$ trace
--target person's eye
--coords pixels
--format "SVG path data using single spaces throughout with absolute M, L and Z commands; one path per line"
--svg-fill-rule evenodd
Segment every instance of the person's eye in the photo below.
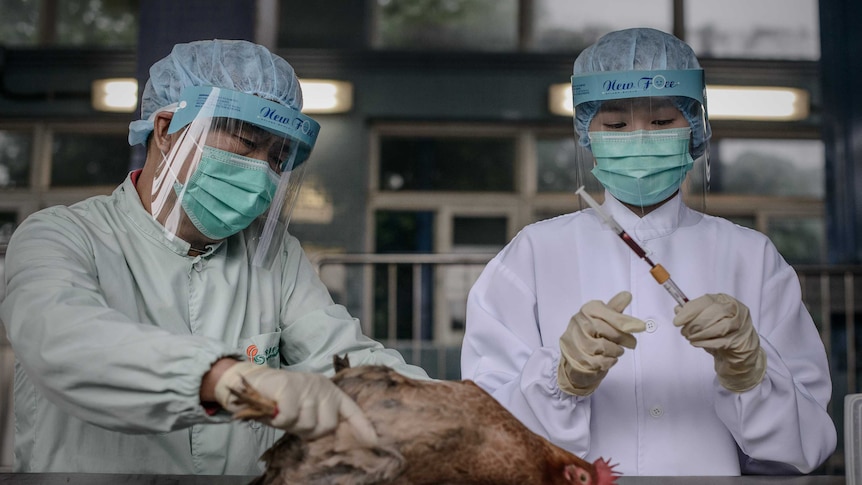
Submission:
M 665 126 L 673 124 L 675 121 L 675 119 L 658 119 L 660 120 L 655 120 L 654 119 L 653 124 L 659 126 Z
M 282 173 L 289 158 L 289 150 L 285 149 L 290 146 L 288 145 L 279 143 L 271 145 L 267 159 L 270 166 L 276 173 L 280 174 Z
M 267 159 L 270 168 L 278 174 L 282 173 L 286 163 L 286 160 L 283 160 L 278 156 L 282 154 L 280 152 L 276 152 L 270 154 Z
M 268 162 L 271 169 L 277 173 L 277 174 L 281 174 L 282 173 L 282 169 L 284 165 L 284 161 L 283 161 L 276 159 L 270 159 Z
M 627 124 L 624 122 L 615 122 L 613 123 L 603 123 L 603 126 L 610 129 L 616 129 L 616 130 L 625 128 Z

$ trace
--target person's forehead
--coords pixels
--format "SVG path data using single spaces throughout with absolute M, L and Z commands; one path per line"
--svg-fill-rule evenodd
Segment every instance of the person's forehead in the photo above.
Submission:
M 285 144 L 290 143 L 289 139 L 281 135 L 249 122 L 242 120 L 230 118 L 214 118 L 213 124 L 217 127 L 232 133 L 253 136 L 259 139 L 263 139 L 279 141 Z
M 602 102 L 599 112 L 611 113 L 612 112 L 626 112 L 646 110 L 655 110 L 667 108 L 677 109 L 669 97 L 641 97 L 639 98 L 631 98 L 612 100 Z

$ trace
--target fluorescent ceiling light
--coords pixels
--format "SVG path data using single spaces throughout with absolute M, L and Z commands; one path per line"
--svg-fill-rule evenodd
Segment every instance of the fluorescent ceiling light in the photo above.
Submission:
M 121 112 L 133 112 L 137 105 L 137 81 L 133 78 L 114 78 L 110 79 L 102 79 L 93 81 L 91 87 L 91 100 L 93 108 L 98 111 Z
M 809 93 L 801 89 L 777 87 L 713 86 L 707 85 L 707 108 L 709 119 L 765 120 L 786 121 L 805 119 L 809 113 Z
M 320 113 L 341 113 L 349 111 L 352 107 L 353 90 L 351 82 L 319 79 L 300 79 L 300 83 L 303 96 L 303 107 L 302 112 L 307 114 Z
M 552 114 L 573 117 L 573 107 L 572 86 L 568 83 L 550 85 L 549 91 L 549 109 Z
M 352 107 L 352 84 L 348 82 L 318 79 L 299 80 L 303 94 L 303 113 L 339 113 L 349 111 Z M 93 108 L 99 111 L 122 112 L 133 112 L 137 105 L 137 81 L 133 78 L 114 78 L 93 81 L 91 89 L 92 103 Z
M 810 108 L 809 104 L 810 96 L 806 90 L 794 88 L 778 87 L 712 86 L 707 85 L 707 107 L 709 120 L 747 120 L 770 121 L 789 121 L 805 119 L 809 114 Z M 571 86 L 568 82 L 549 86 L 549 109 L 551 113 L 563 116 L 573 116 Z

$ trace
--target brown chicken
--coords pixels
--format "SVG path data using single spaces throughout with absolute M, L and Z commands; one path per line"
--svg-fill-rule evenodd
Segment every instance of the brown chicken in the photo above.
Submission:
M 305 441 L 295 435 L 287 434 L 261 456 L 267 466 L 266 472 L 249 485 L 326 484 L 358 485 L 365 484 L 419 485 L 424 484 L 493 484 L 498 485 L 548 484 L 613 485 L 617 475 L 607 461 L 600 459 L 591 464 L 556 446 L 529 430 L 487 393 L 471 381 L 418 381 L 403 376 L 386 366 L 363 366 L 351 368 L 347 359 L 335 357 L 337 374 L 331 380 L 362 407 L 380 437 L 379 447 L 369 448 L 355 445 L 348 430 L 340 428 L 334 433 L 311 441 Z M 254 390 L 247 388 L 233 393 L 250 407 L 236 415 L 244 420 L 257 415 L 272 415 L 273 404 L 260 400 Z

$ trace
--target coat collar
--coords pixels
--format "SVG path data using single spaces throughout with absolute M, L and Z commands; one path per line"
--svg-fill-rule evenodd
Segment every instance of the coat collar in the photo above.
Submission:
M 113 193 L 118 202 L 118 206 L 133 224 L 146 236 L 151 240 L 166 247 L 171 251 L 182 256 L 187 256 L 191 247 L 189 243 L 173 235 L 168 231 L 143 207 L 135 185 L 139 173 L 131 172 L 120 186 Z M 223 242 L 220 242 L 214 245 L 208 246 L 208 252 L 200 256 L 205 257 L 213 253 Z
M 601 207 L 614 218 L 623 228 L 630 235 L 641 241 L 646 241 L 663 237 L 673 233 L 680 227 L 694 224 L 703 216 L 684 205 L 680 192 L 679 192 L 661 206 L 642 217 L 628 208 L 615 198 L 606 189 L 604 202 Z

